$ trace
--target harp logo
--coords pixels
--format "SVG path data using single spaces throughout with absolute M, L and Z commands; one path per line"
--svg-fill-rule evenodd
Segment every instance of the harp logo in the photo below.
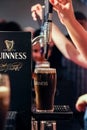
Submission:
M 15 44 L 14 40 L 4 40 L 5 48 L 4 50 L 3 48 L 3 52 L 0 52 L 0 59 L 14 59 L 18 60 L 16 59 L 23 60 L 21 59 L 25 60 L 27 57 L 27 52 L 25 51 L 18 51 L 15 49 L 14 48 L 14 44 Z
M 11 40 L 12 41 L 8 40 L 3 41 L 5 42 L 6 47 L 8 51 L 12 51 L 14 46 L 14 42 L 15 41 Z

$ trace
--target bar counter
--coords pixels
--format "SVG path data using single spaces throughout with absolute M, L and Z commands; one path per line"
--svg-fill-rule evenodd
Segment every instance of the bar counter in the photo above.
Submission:
M 83 130 L 83 119 L 84 113 L 74 112 L 72 112 L 70 108 L 68 107 L 70 106 L 62 105 L 63 108 L 62 109 L 64 110 L 60 111 L 57 110 L 56 112 L 55 109 L 53 113 L 46 113 L 36 112 L 35 109 L 33 109 L 32 116 L 35 122 L 36 121 L 37 121 L 38 129 L 39 130 L 40 130 L 40 125 L 41 121 L 56 121 L 56 130 Z M 57 107 L 62 107 L 58 105 Z

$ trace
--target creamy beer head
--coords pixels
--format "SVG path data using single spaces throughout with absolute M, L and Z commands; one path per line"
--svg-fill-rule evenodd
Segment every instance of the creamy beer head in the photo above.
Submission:
M 54 100 L 56 88 L 56 69 L 52 68 L 35 68 L 35 72 L 34 70 L 35 75 L 34 80 L 34 84 L 36 99 L 36 110 L 40 112 L 40 111 L 43 112 L 41 111 L 48 112 L 52 112 L 54 109 Z
M 52 68 L 36 68 L 35 71 L 35 73 L 43 73 L 44 75 L 44 73 L 48 74 L 52 73 L 56 74 L 56 69 Z
M 46 60 L 42 61 L 38 61 L 35 66 L 35 68 L 39 68 L 37 69 L 42 68 L 49 68 L 50 67 L 50 63 Z

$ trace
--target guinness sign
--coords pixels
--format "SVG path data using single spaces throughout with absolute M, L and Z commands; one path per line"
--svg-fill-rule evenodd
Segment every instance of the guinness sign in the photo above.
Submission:
M 5 72 L 10 71 L 18 71 L 24 66 L 24 62 L 26 62 L 26 60 L 27 60 L 29 56 L 27 58 L 27 56 L 29 52 L 26 52 L 26 49 L 24 49 L 26 47 L 28 50 L 27 46 L 29 45 L 27 45 L 28 41 L 25 41 L 27 40 L 23 37 L 17 38 L 19 34 L 21 35 L 26 34 L 28 33 L 24 32 L 26 33 L 22 32 L 18 33 L 19 32 L 14 32 L 14 36 L 13 34 L 12 36 L 13 32 L 5 32 L 1 32 L 1 36 L 2 34 L 3 33 L 3 36 L 1 37 L 5 36 L 2 40 L 2 37 L 0 41 L 1 46 L 0 51 L 0 61 L 1 59 L 0 66 L 0 72 L 3 71 Z M 31 37 L 29 40 L 31 41 Z M 15 37 L 16 35 L 17 37 Z M 25 47 L 24 46 L 25 43 Z
M 28 125 L 32 124 L 30 122 L 31 117 L 29 117 L 31 109 L 30 103 L 31 101 L 31 96 L 30 98 L 31 92 L 31 57 L 31 33 L 29 32 L 0 32 L 0 73 L 5 73 L 9 75 L 11 87 L 11 95 L 10 106 L 9 110 L 12 111 L 16 111 L 20 117 L 26 117 L 22 119 L 22 123 L 21 124 L 25 124 L 25 128 L 24 129 L 28 130 L 30 126 Z M 17 124 L 20 124 L 19 121 Z M 20 126 L 19 128 L 21 129 Z M 11 125 L 10 123 L 9 125 Z M 21 119 L 20 120 L 21 122 Z

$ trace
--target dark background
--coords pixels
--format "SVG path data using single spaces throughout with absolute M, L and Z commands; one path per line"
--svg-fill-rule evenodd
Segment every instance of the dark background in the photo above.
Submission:
M 41 3 L 42 5 L 44 0 L 0 0 L 0 19 L 2 19 L 2 18 L 7 20 L 8 21 L 17 21 L 24 29 L 24 27 L 31 26 L 35 28 L 38 28 L 38 23 L 33 21 L 31 16 L 31 12 L 30 10 L 32 5 L 33 5 L 37 3 Z M 83 12 L 87 17 L 87 5 L 83 3 L 79 0 L 72 0 L 73 2 L 74 9 L 75 11 L 79 11 Z M 58 25 L 65 34 L 66 32 L 65 26 L 64 28 L 59 21 L 59 20 L 56 13 L 54 11 L 53 16 L 53 20 L 57 25 L 58 23 Z
M 0 71 L 0 73 L 5 73 L 9 75 L 10 81 L 11 96 L 10 101 L 10 106 L 9 111 L 16 111 L 17 113 L 17 121 L 16 119 L 17 127 L 21 128 L 28 130 L 26 129 L 29 129 L 30 122 L 29 124 L 31 118 L 30 114 L 31 110 L 31 34 L 28 32 L 0 32 L 0 47 L 3 49 L 0 49 L 0 52 L 5 52 L 3 48 L 7 49 L 6 48 L 6 46 L 3 46 L 4 42 L 4 40 L 14 40 L 15 44 L 14 43 L 14 48 L 12 49 L 16 50 L 12 52 L 26 52 L 27 58 L 24 60 L 16 60 L 18 59 L 11 60 L 13 59 L 0 60 L 0 64 L 4 63 L 11 64 L 15 62 L 21 62 L 23 65 L 23 67 L 18 71 L 13 70 L 9 70 L 5 72 L 4 70 L 2 71 Z

